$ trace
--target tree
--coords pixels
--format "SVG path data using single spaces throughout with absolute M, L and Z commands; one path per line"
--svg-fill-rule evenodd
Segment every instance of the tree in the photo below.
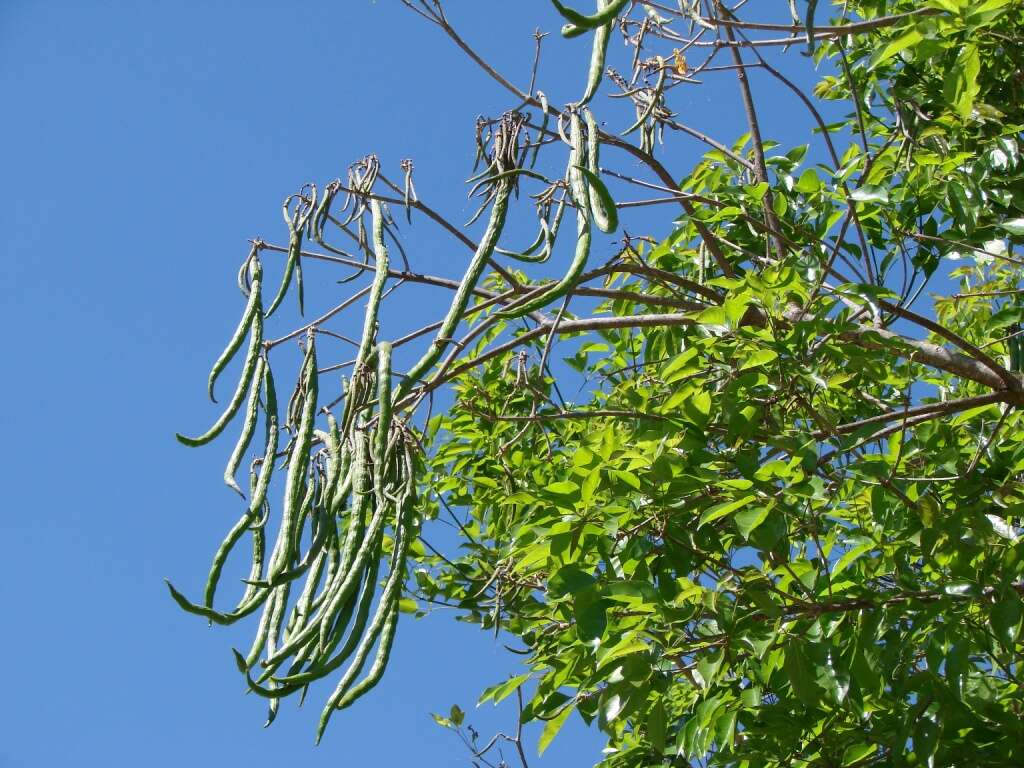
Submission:
M 244 423 L 224 477 L 231 486 L 260 422 L 265 445 L 252 465 L 245 511 L 218 551 L 201 604 L 170 588 L 181 607 L 222 624 L 262 611 L 252 649 L 235 657 L 252 690 L 276 705 L 322 677 L 338 681 L 319 726 L 371 688 L 383 673 L 402 613 L 450 605 L 462 619 L 515 636 L 525 673 L 484 691 L 483 700 L 522 696 L 521 720 L 545 720 L 541 750 L 574 711 L 608 735 L 607 766 L 706 764 L 737 766 L 1009 765 L 1024 762 L 1021 689 L 1024 451 L 1019 238 L 1024 237 L 1022 3 L 1014 0 L 853 0 L 831 7 L 773 4 L 771 21 L 715 0 L 601 0 L 589 15 L 554 0 L 566 37 L 589 36 L 592 59 L 581 99 L 559 108 L 535 86 L 517 88 L 461 38 L 438 0 L 403 0 L 510 92 L 515 109 L 477 124 L 475 147 L 481 171 L 470 181 L 485 231 L 474 238 L 417 198 L 408 161 L 394 182 L 371 156 L 353 165 L 346 180 L 306 186 L 285 201 L 288 245 L 255 240 L 238 276 L 247 307 L 209 387 L 249 338 L 239 383 L 220 420 L 189 446 L 209 443 L 240 412 Z M 302 262 L 323 259 L 369 281 L 332 310 L 274 339 L 263 326 L 291 293 L 302 310 Z M 712 138 L 684 122 L 673 102 L 720 68 L 733 71 L 749 128 L 744 136 Z M 461 281 L 414 272 L 391 215 L 402 212 L 443 226 L 473 254 Z M 377 338 L 385 296 L 408 282 L 429 285 L 452 296 L 446 315 L 397 340 Z M 214 607 L 215 590 L 229 552 L 248 533 L 253 557 L 244 595 L 232 611 Z M 761 131 L 756 104 L 764 97 L 793 99 L 813 128 L 770 140 Z M 270 356 L 291 340 L 302 340 L 303 362 L 286 408 L 278 408 Z M 512 250 L 508 216 L 528 190 L 537 216 L 537 238 L 523 251 Z M 442 515 L 458 524 L 459 551 L 440 552 L 420 542 L 421 527 Z M 708 145 L 696 164 L 670 168 L 671 144 L 685 134 Z M 359 339 L 328 330 L 328 320 L 366 298 Z M 352 342 L 353 360 L 324 362 L 315 342 L 324 333 Z M 632 48 L 632 72 L 605 67 L 612 37 Z M 286 253 L 283 278 L 265 295 L 264 255 Z M 563 276 L 556 281 L 529 279 L 530 263 L 550 260 Z M 648 207 L 666 205 L 668 236 L 652 237 Z M 392 351 L 419 344 L 418 362 L 393 372 Z M 349 370 L 341 393 L 320 388 L 325 373 Z M 284 473 L 281 510 L 266 502 L 271 479 Z M 611 258 L 592 247 L 601 232 L 620 238 Z M 810 92 L 799 84 L 815 66 L 821 74 Z M 441 723 L 462 730 L 460 709 Z M 444 390 L 454 399 L 435 409 L 433 397 Z M 267 526 L 279 531 L 267 555 Z

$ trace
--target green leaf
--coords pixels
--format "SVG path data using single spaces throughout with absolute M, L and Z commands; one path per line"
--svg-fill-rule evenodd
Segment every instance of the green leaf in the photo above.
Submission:
M 576 625 L 577 636 L 582 642 L 591 644 L 601 639 L 607 627 L 606 605 L 603 597 L 594 587 L 582 591 L 575 595 L 573 602 L 573 611 Z
M 884 187 L 878 185 L 866 184 L 850 192 L 850 198 L 859 202 L 868 202 L 889 203 L 889 191 Z
M 458 705 L 452 705 L 449 717 L 456 727 L 460 726 L 464 720 L 464 713 Z
M 557 571 L 548 579 L 547 592 L 549 598 L 555 600 L 564 596 L 577 593 L 592 586 L 596 583 L 596 579 L 593 575 L 574 565 L 566 565 Z
M 1011 649 L 1019 633 L 1024 612 L 1020 597 L 1011 591 L 993 606 L 990 615 L 990 622 L 994 633 L 1005 646 Z
M 1017 218 L 996 224 L 997 227 L 1013 235 L 1020 236 L 1024 236 L 1024 218 Z
M 952 105 L 959 116 L 963 119 L 970 117 L 979 88 L 977 80 L 980 70 L 980 56 L 976 44 L 970 43 L 963 46 L 953 66 L 947 73 L 944 84 L 944 95 L 947 102 Z
M 769 508 L 764 506 L 754 506 L 739 511 L 733 518 L 739 532 L 744 538 L 749 540 L 751 532 L 754 530 L 765 520 L 769 513 Z
M 798 699 L 807 706 L 815 706 L 820 702 L 822 692 L 815 682 L 817 676 L 810 660 L 801 645 L 794 640 L 786 645 L 784 665 L 785 670 L 792 688 Z
M 442 727 L 452 729 L 450 728 L 454 728 L 454 725 L 450 719 L 443 716 L 435 713 L 431 713 L 431 716 L 435 723 Z
M 400 612 L 409 614 L 414 613 L 420 608 L 415 600 L 408 598 L 400 598 L 398 606 Z
M 945 594 L 958 597 L 976 597 L 980 595 L 980 589 L 977 584 L 970 582 L 960 581 L 946 584 L 943 589 Z
M 850 746 L 845 749 L 842 757 L 842 766 L 850 766 L 855 764 L 866 758 L 877 751 L 877 747 L 869 743 L 858 743 Z
M 754 352 L 746 358 L 738 370 L 746 370 L 760 366 L 770 362 L 778 358 L 778 353 L 770 349 L 761 349 Z
M 573 706 L 565 706 L 559 714 L 546 722 L 538 741 L 538 755 L 542 755 L 556 735 L 557 735 L 573 710 Z
M 870 67 L 874 68 L 884 63 L 902 51 L 915 45 L 920 42 L 923 38 L 922 34 L 915 28 L 907 31 L 889 42 L 886 46 L 873 56 L 870 63 Z
M 800 177 L 796 183 L 794 188 L 798 191 L 805 194 L 810 194 L 816 192 L 821 186 L 820 180 L 816 172 L 813 169 L 809 168 L 804 170 Z
M 544 490 L 550 493 L 558 495 L 570 495 L 576 493 L 579 489 L 579 485 L 573 481 L 567 480 L 557 481 L 546 486 Z
M 853 547 L 843 554 L 832 569 L 831 576 L 834 579 L 860 557 L 864 554 L 872 550 L 875 546 L 873 541 L 869 540 L 865 542 Z
M 757 498 L 755 494 L 749 494 L 737 500 L 714 505 L 703 512 L 698 524 L 698 528 L 708 523 L 726 516 L 739 509 L 745 506 Z
M 531 673 L 526 673 L 511 678 L 487 689 L 482 693 L 478 701 L 478 705 L 488 701 L 492 701 L 497 704 L 521 686 L 531 677 Z
M 647 737 L 650 741 L 654 750 L 655 754 L 660 755 L 664 752 L 666 744 L 666 715 L 663 701 L 660 697 L 652 708 L 646 723 L 646 731 Z

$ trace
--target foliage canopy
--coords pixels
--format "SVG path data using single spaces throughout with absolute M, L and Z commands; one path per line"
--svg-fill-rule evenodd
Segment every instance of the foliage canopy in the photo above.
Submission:
M 513 93 L 515 110 L 476 126 L 484 232 L 475 240 L 417 198 L 407 163 L 403 184 L 390 181 L 371 157 L 319 191 L 311 184 L 286 201 L 287 246 L 255 241 L 239 281 L 250 302 L 225 362 L 251 338 L 241 382 L 218 430 L 243 411 L 245 424 L 226 476 L 233 477 L 259 421 L 266 424 L 265 452 L 252 466 L 252 501 L 219 552 L 202 605 L 171 589 L 182 607 L 224 624 L 264 609 L 252 650 L 237 660 L 254 690 L 276 702 L 350 663 L 320 722 L 373 686 L 384 668 L 400 613 L 454 605 L 462 619 L 511 634 L 521 649 L 524 674 L 485 690 L 483 701 L 523 694 L 522 721 L 543 720 L 542 750 L 574 711 L 608 735 L 603 765 L 831 766 L 1024 764 L 1021 669 L 1024 580 L 1024 438 L 1020 282 L 1024 220 L 1022 4 L 1013 0 L 855 0 L 833 5 L 772 3 L 773 22 L 713 0 L 656 3 L 601 0 L 589 15 L 556 1 L 567 35 L 591 37 L 591 68 L 581 101 L 556 108 L 535 86 L 518 90 L 461 39 L 439 2 L 404 0 Z M 293 285 L 301 307 L 303 259 L 331 260 L 373 280 L 354 296 L 368 305 L 354 360 L 333 365 L 317 359 L 316 338 L 353 299 L 279 339 L 264 340 L 262 326 Z M 388 208 L 445 226 L 474 253 L 461 281 L 422 274 L 388 256 L 398 242 Z M 683 122 L 672 102 L 724 68 L 739 88 L 714 97 L 742 100 L 748 123 L 744 136 L 711 138 Z M 426 283 L 455 296 L 445 318 L 389 343 L 376 338 L 389 291 L 407 282 Z M 246 594 L 233 612 L 213 608 L 214 588 L 230 549 L 248 532 L 254 543 Z M 304 336 L 304 364 L 279 430 L 270 352 Z M 761 136 L 756 103 L 763 97 L 791 99 L 812 126 L 807 135 Z M 506 211 L 529 190 L 540 228 L 532 247 L 516 253 L 505 232 Z M 458 552 L 428 550 L 415 537 L 439 515 L 458 521 Z M 286 252 L 285 278 L 264 313 L 261 257 Z M 391 352 L 434 334 L 418 362 L 392 382 Z M 608 39 L 624 40 L 635 54 L 628 77 L 606 66 Z M 685 134 L 706 143 L 704 154 L 679 167 L 672 146 Z M 280 515 L 265 502 L 274 465 L 287 465 Z M 556 282 L 531 280 L 519 263 L 550 260 L 564 276 Z M 351 365 L 341 399 L 319 381 Z M 264 535 L 269 523 L 281 530 L 264 569 Z M 455 397 L 441 412 L 427 413 L 441 386 Z M 650 206 L 673 213 L 649 236 Z M 601 254 L 596 234 L 615 231 L 615 252 Z M 440 722 L 461 730 L 461 710 Z M 350 237 L 355 254 L 334 239 Z

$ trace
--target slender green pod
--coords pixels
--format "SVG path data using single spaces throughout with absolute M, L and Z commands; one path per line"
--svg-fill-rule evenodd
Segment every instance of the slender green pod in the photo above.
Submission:
M 261 299 L 262 266 L 258 260 L 253 260 L 251 256 L 246 260 L 243 269 L 253 262 L 253 282 L 249 294 L 249 298 L 241 319 L 227 346 L 215 362 L 208 378 L 208 396 L 212 402 L 217 402 L 213 392 L 216 380 L 234 357 L 252 328 L 254 315 L 262 312 Z
M 373 251 L 376 263 L 375 274 L 367 304 L 360 346 L 356 360 L 365 364 L 370 352 L 376 334 L 379 310 L 384 285 L 388 276 L 389 262 L 389 253 L 384 240 L 384 217 L 380 202 L 375 198 L 370 200 Z
M 663 93 L 663 88 L 666 76 L 667 68 L 663 68 L 660 72 L 657 81 L 651 94 L 649 102 L 640 114 L 635 122 L 620 134 L 624 137 L 639 129 L 646 129 L 646 121 L 654 112 L 659 102 L 659 95 Z
M 574 166 L 586 178 L 588 193 L 588 202 L 591 214 L 600 230 L 605 233 L 613 233 L 618 227 L 618 217 L 616 204 L 602 180 L 588 168 L 581 166 Z
M 251 388 L 242 429 L 225 469 L 224 480 L 227 485 L 234 490 L 245 500 L 245 495 L 236 481 L 235 476 L 255 431 L 260 401 L 259 396 L 264 379 L 263 372 L 265 361 L 263 357 L 258 357 L 253 377 L 254 383 Z
M 269 593 L 267 590 L 262 590 L 231 612 L 227 613 L 217 611 L 211 608 L 193 603 L 177 590 L 169 580 L 165 579 L 171 596 L 180 607 L 187 612 L 201 616 L 216 624 L 223 625 L 230 625 L 251 614 L 265 602 Z
M 292 557 L 295 534 L 301 511 L 301 502 L 305 495 L 306 487 L 305 479 L 309 458 L 309 452 L 312 442 L 318 394 L 318 374 L 315 345 L 315 335 L 311 330 L 307 335 L 305 356 L 302 377 L 303 398 L 300 421 L 290 456 L 284 491 L 284 508 L 281 527 L 268 570 L 268 581 L 272 583 L 287 569 Z
M 276 295 L 265 312 L 265 317 L 270 317 L 281 304 L 291 284 L 293 276 L 298 269 L 299 276 L 299 300 L 300 314 L 303 314 L 303 300 L 301 286 L 301 265 L 300 260 L 303 241 L 303 237 L 307 222 L 312 214 L 315 203 L 315 192 L 313 204 L 305 202 L 301 194 L 291 195 L 285 199 L 282 209 L 284 219 L 290 232 L 288 252 L 281 284 Z M 298 200 L 293 213 L 289 209 L 293 200 Z
M 379 640 L 378 651 L 373 663 L 365 678 L 347 691 L 337 702 L 334 708 L 339 711 L 346 708 L 375 687 L 382 677 L 387 665 L 395 636 L 399 613 L 399 607 L 397 599 L 390 607 L 390 611 L 381 631 Z
M 289 686 L 304 685 L 327 676 L 341 666 L 351 655 L 362 638 L 377 589 L 380 562 L 378 558 L 365 573 L 358 601 L 350 601 L 339 616 L 331 632 L 331 641 L 320 656 L 325 659 L 313 665 L 306 671 L 291 673 L 287 676 L 273 679 L 280 684 Z M 345 644 L 334 657 L 330 656 L 344 635 L 354 610 L 355 618 Z
M 205 433 L 197 437 L 190 437 L 177 433 L 176 438 L 182 443 L 191 447 L 195 447 L 207 444 L 217 437 L 230 422 L 238 411 L 245 397 L 252 382 L 262 342 L 263 319 L 260 313 L 256 312 L 253 316 L 251 322 L 250 342 L 246 358 L 243 364 L 242 372 L 234 394 L 226 409 L 210 429 Z
M 360 694 L 350 687 L 362 668 L 371 649 L 379 637 L 380 641 L 377 655 L 366 686 L 361 688 L 360 693 L 364 692 L 373 686 L 382 673 L 390 650 L 397 614 L 399 590 L 404 582 L 405 570 L 405 560 L 412 535 L 412 493 L 408 492 L 403 496 L 396 527 L 396 538 L 391 560 L 391 572 L 382 592 L 377 611 L 367 630 L 363 633 L 362 638 L 349 667 L 323 710 L 317 733 L 318 743 L 333 711 L 349 704 Z M 386 638 L 382 633 L 387 625 L 389 629 Z
M 613 233 L 618 227 L 617 209 L 614 201 L 600 177 L 600 137 L 598 125 L 591 111 L 585 108 L 583 113 L 587 131 L 587 161 L 585 169 L 581 168 L 588 182 L 588 200 L 595 224 L 603 233 Z
M 248 653 L 243 659 L 245 663 L 244 671 L 253 667 L 257 662 L 266 645 L 275 607 L 281 588 L 264 590 L 268 597 L 265 602 L 259 625 L 252 645 Z
M 330 622 L 340 609 L 346 597 L 343 591 L 348 588 L 348 582 L 357 575 L 353 562 L 359 559 L 363 548 L 369 549 L 374 542 L 362 523 L 371 497 L 368 460 L 369 447 L 360 430 L 356 435 L 356 445 L 354 451 L 354 473 L 356 478 L 353 485 L 354 500 L 349 529 L 333 577 L 325 588 L 320 607 L 304 629 L 286 642 L 279 650 L 277 655 L 266 660 L 267 665 L 278 663 L 317 636 L 321 626 Z
M 813 55 L 815 50 L 815 38 L 814 34 L 815 26 L 815 14 L 818 0 L 808 0 L 808 5 L 806 13 L 806 33 L 808 45 L 808 56 Z
M 615 14 L 626 3 L 612 0 L 609 6 L 606 0 L 598 0 L 598 7 L 604 6 L 604 10 L 593 18 L 610 12 L 609 20 L 595 28 L 587 82 L 586 87 L 580 105 L 588 103 L 596 93 L 601 83 L 604 73 L 604 66 Z
M 258 253 L 262 243 L 258 240 L 253 240 L 251 249 L 246 259 L 242 262 L 239 268 L 236 279 L 240 292 L 248 299 L 251 295 L 251 269 L 253 262 L 258 259 Z M 243 330 L 248 327 L 246 323 L 242 323 Z
M 532 157 L 529 164 L 531 168 L 535 167 L 539 153 L 550 119 L 548 99 L 543 91 L 537 90 L 536 96 L 540 103 L 541 107 L 541 125 L 537 135 L 537 141 L 533 149 Z
M 264 504 L 276 461 L 276 454 L 278 442 L 278 420 L 276 391 L 269 361 L 263 365 L 265 405 L 265 448 L 257 482 L 251 492 L 250 510 L 260 509 Z
M 493 252 L 505 224 L 512 179 L 506 178 L 497 182 L 497 189 L 488 224 L 439 330 L 429 349 L 398 384 L 394 396 L 394 402 L 399 402 L 438 360 L 461 319 L 473 290 L 476 286 Z
M 204 591 L 204 605 L 208 608 L 212 608 L 215 593 L 224 564 L 237 542 L 249 528 L 255 516 L 254 512 L 247 510 L 239 519 L 229 532 L 226 538 L 215 553 Z M 262 540 L 262 530 L 258 529 L 254 532 L 254 546 L 258 532 Z M 256 552 L 254 552 L 253 561 L 254 569 L 257 564 Z M 260 561 L 263 553 L 260 553 Z M 249 579 L 253 577 L 252 572 Z
M 537 296 L 497 313 L 496 316 L 509 319 L 520 317 L 534 311 L 541 309 L 568 292 L 585 269 L 591 242 L 591 217 L 586 176 L 581 171 L 585 169 L 586 151 L 582 130 L 582 124 L 578 111 L 572 111 L 570 124 L 572 148 L 568 173 L 570 190 L 577 209 L 577 241 L 574 257 L 565 276 Z
M 383 474 L 387 464 L 386 453 L 391 427 L 393 404 L 391 400 L 391 366 L 392 346 L 390 342 L 382 341 L 377 345 L 378 372 L 377 377 L 379 410 L 377 416 L 377 425 L 375 439 L 376 468 L 378 472 L 374 482 L 378 490 L 383 488 Z
M 274 590 L 279 593 L 274 605 L 267 638 L 267 654 L 270 655 L 274 653 L 281 635 L 283 621 L 290 591 L 290 583 L 286 583 Z M 272 698 L 269 704 L 267 720 L 263 727 L 268 727 L 276 718 L 279 706 L 279 698 Z
M 592 15 L 585 15 L 565 5 L 558 0 L 551 1 L 560 14 L 576 27 L 584 29 L 595 29 L 612 22 L 618 13 L 625 7 L 629 0 L 598 0 L 599 7 L 598 12 Z
M 353 379 L 342 413 L 341 431 L 347 434 L 351 429 L 357 411 L 362 405 L 359 381 L 363 370 L 368 363 L 377 330 L 379 309 L 389 269 L 389 255 L 384 239 L 384 217 L 380 202 L 372 198 L 370 204 L 372 227 L 372 236 L 376 265 L 375 273 L 367 303 L 361 340 L 353 368 Z

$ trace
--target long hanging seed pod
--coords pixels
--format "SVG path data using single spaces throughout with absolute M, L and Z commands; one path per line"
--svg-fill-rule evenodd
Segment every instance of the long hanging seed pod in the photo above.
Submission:
M 195 447 L 207 444 L 218 436 L 237 413 L 246 396 L 253 379 L 262 341 L 263 323 L 262 312 L 256 311 L 252 315 L 249 333 L 250 341 L 246 359 L 243 364 L 242 373 L 234 394 L 224 412 L 207 432 L 197 437 L 190 437 L 177 433 L 176 438 L 182 443 L 191 447 Z M 253 290 L 253 295 L 258 295 L 258 290 Z
M 255 314 L 262 312 L 261 299 L 262 267 L 259 261 L 250 254 L 243 265 L 243 271 L 252 271 L 252 283 L 249 289 L 249 299 L 238 326 L 227 346 L 215 362 L 208 379 L 208 395 L 211 401 L 216 402 L 214 395 L 214 388 L 216 380 L 220 374 L 232 360 L 245 339 L 246 335 L 251 331 Z
M 300 260 L 303 238 L 308 223 L 316 208 L 316 188 L 311 186 L 311 197 L 308 198 L 301 193 L 289 196 L 283 203 L 282 212 L 290 234 L 288 252 L 282 281 L 277 293 L 266 312 L 266 317 L 270 317 L 281 304 L 290 286 L 293 275 L 297 275 L 297 284 L 300 313 L 303 314 L 303 293 L 301 279 L 301 264 Z M 289 210 L 293 201 L 297 201 L 294 211 Z
M 411 368 L 395 390 L 394 401 L 399 402 L 408 392 L 430 369 L 437 362 L 463 316 L 471 294 L 478 282 L 496 246 L 505 224 L 509 198 L 514 182 L 514 176 L 501 174 L 514 168 L 518 158 L 518 134 L 525 119 L 520 113 L 506 113 L 502 118 L 500 126 L 495 135 L 492 161 L 500 178 L 495 183 L 495 195 L 488 224 L 453 299 L 452 303 L 430 347 L 417 363 Z
M 318 378 L 315 345 L 315 335 L 311 330 L 307 335 L 302 379 L 304 392 L 301 419 L 290 457 L 285 487 L 284 510 L 281 528 L 271 559 L 267 579 L 272 585 L 290 564 L 293 551 L 293 542 L 302 500 L 305 494 L 305 476 L 309 458 L 309 449 L 312 442 L 318 390 Z
M 578 110 L 572 110 L 570 122 L 570 139 L 572 146 L 567 173 L 570 191 L 577 210 L 577 242 L 574 258 L 565 276 L 541 294 L 496 314 L 500 317 L 511 319 L 519 317 L 542 308 L 566 294 L 573 286 L 576 280 L 586 267 L 591 241 L 591 223 L 590 200 L 586 170 L 586 147 L 583 135 L 581 119 Z

